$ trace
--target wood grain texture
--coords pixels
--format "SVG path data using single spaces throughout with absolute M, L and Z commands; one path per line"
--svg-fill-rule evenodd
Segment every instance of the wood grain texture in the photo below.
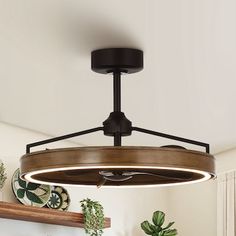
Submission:
M 83 214 L 79 213 L 71 212 L 65 212 L 51 209 L 43 208 L 39 208 L 30 206 L 20 205 L 22 204 L 9 203 L 0 201 L 0 217 L 2 218 L 18 220 L 19 220 L 42 223 L 60 225 L 74 227 L 78 227 L 83 228 L 84 226 Z M 111 226 L 111 222 L 110 218 L 105 218 L 105 228 L 109 228 Z
M 115 147 L 102 147 L 85 147 L 71 148 L 53 149 L 30 153 L 25 155 L 21 159 L 21 172 L 23 179 L 28 173 L 33 174 L 32 178 L 40 183 L 46 184 L 51 183 L 55 185 L 67 184 L 74 185 L 84 185 L 97 186 L 101 181 L 102 176 L 98 173 L 105 170 L 113 172 L 118 171 L 122 172 L 133 171 L 139 171 L 151 174 L 148 175 L 136 175 L 128 180 L 120 182 L 110 181 L 106 181 L 105 186 L 131 186 L 154 185 L 181 183 L 199 180 L 204 177 L 202 172 L 209 174 L 212 179 L 215 175 L 215 165 L 213 156 L 203 152 L 174 148 L 144 147 L 129 146 Z M 160 178 L 154 175 L 168 176 L 173 178 Z

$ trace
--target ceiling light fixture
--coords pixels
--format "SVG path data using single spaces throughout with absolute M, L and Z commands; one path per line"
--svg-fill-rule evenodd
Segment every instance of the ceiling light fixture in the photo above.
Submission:
M 214 177 L 215 175 L 214 157 L 209 154 L 209 144 L 205 143 L 141 128 L 132 126 L 132 124 L 121 111 L 121 73 L 134 73 L 143 69 L 143 52 L 137 49 L 123 48 L 111 48 L 92 51 L 92 70 L 101 74 L 113 73 L 114 103 L 114 111 L 110 113 L 108 119 L 103 122 L 103 126 L 82 131 L 29 144 L 26 147 L 26 153 L 21 159 L 21 173 L 22 177 L 32 182 L 59 185 L 96 186 L 100 187 L 122 186 L 157 186 L 186 184 L 204 181 Z M 31 148 L 37 146 L 95 132 L 103 131 L 105 136 L 112 136 L 114 139 L 114 146 L 64 148 L 60 149 L 48 149 L 31 153 Z M 171 145 L 160 147 L 126 146 L 122 146 L 122 137 L 131 135 L 135 131 L 203 147 L 206 152 L 188 150 L 180 146 Z

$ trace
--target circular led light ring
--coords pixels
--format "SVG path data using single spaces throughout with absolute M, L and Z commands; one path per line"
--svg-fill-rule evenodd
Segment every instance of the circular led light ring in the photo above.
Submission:
M 139 185 L 129 185 L 123 186 L 116 185 L 102 186 L 106 188 L 115 187 L 120 187 L 124 188 L 135 187 L 142 187 L 171 186 L 198 183 L 206 181 L 212 178 L 214 176 L 213 175 L 203 171 L 194 170 L 177 168 L 167 168 L 157 167 L 155 168 L 149 168 L 149 169 L 160 169 L 176 170 L 190 172 L 200 174 L 203 176 L 201 179 L 190 181 L 175 183 L 163 184 L 159 184 Z M 70 167 L 72 168 L 58 168 L 46 170 L 39 171 L 35 171 L 25 175 L 24 177 L 27 181 L 36 183 L 41 184 L 54 185 L 73 186 L 75 185 L 71 184 L 64 184 L 53 182 L 40 181 L 36 179 L 33 178 L 33 176 L 38 174 L 41 173 L 45 173 L 57 171 L 67 170 L 86 169 L 88 169 L 84 167 L 80 168 L 74 168 Z M 96 166 L 98 167 L 94 167 L 94 169 L 100 168 L 102 169 L 111 168 L 115 169 L 118 166 L 111 166 L 107 167 L 103 166 Z M 82 185 L 76 184 L 76 186 L 81 187 L 98 187 L 95 185 Z M 131 168 L 135 168 L 138 169 L 142 168 L 148 169 L 147 167 L 134 166 Z M 127 166 L 124 166 L 123 168 L 127 168 Z M 121 166 L 118 168 L 122 168 L 123 167 Z
M 34 178 L 34 175 L 51 173 L 58 171 L 104 169 L 129 169 L 172 170 L 199 174 L 202 177 L 189 181 L 185 181 L 163 184 L 145 184 L 145 186 L 159 186 L 187 184 L 201 182 L 209 179 L 215 177 L 214 161 L 214 157 L 206 153 L 195 151 L 171 148 L 141 147 L 129 147 L 124 146 L 120 147 L 92 147 L 72 148 L 47 150 L 24 155 L 21 159 L 21 171 L 24 178 L 32 182 L 48 184 L 72 185 L 74 184 L 57 183 L 52 180 L 48 181 L 42 181 Z M 121 186 L 123 187 L 138 187 L 139 185 L 133 185 Z M 85 186 L 79 184 L 75 184 L 78 186 Z M 103 187 L 112 187 L 111 185 Z

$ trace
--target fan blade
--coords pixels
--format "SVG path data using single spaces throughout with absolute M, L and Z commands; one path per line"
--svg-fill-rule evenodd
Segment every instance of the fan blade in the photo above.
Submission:
M 102 187 L 106 182 L 107 181 L 104 177 L 98 182 L 97 187 L 98 188 Z
M 104 179 L 114 182 L 122 182 L 130 179 L 134 176 L 130 176 L 116 175 L 112 175 L 114 176 L 111 176 L 107 177 L 109 176 L 104 176 Z
M 114 173 L 110 171 L 99 171 L 99 174 L 103 176 L 109 177 L 110 176 L 114 176 Z
M 154 176 L 164 179 L 176 180 L 180 181 L 178 180 L 182 181 L 180 180 L 185 181 L 192 180 L 192 178 L 184 178 L 168 176 L 157 174 L 146 172 L 123 172 L 123 174 L 121 175 L 126 176 L 142 175 L 147 175 Z
M 103 171 L 99 171 L 99 173 L 102 177 L 103 176 L 104 179 L 114 182 L 120 182 L 128 180 L 132 178 L 133 177 L 132 175 L 126 176 L 123 175 L 123 172 L 119 172 Z

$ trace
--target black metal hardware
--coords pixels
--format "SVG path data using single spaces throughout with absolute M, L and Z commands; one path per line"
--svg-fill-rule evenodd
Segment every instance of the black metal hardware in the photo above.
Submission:
M 108 118 L 108 119 L 103 122 L 104 128 L 104 135 L 109 136 L 113 136 L 118 133 L 120 133 L 121 136 L 130 136 L 132 131 L 132 125 L 131 121 L 128 120 L 123 112 L 112 112 Z
M 128 120 L 123 112 L 121 112 L 121 73 L 134 73 L 139 71 L 143 69 L 143 52 L 137 49 L 121 48 L 110 48 L 104 49 L 96 50 L 92 52 L 92 59 L 91 64 L 92 70 L 96 72 L 105 74 L 109 73 L 113 73 L 113 103 L 114 111 L 110 113 L 109 117 L 103 122 L 103 127 L 99 127 L 86 130 L 53 138 L 44 140 L 38 142 L 32 143 L 26 145 L 26 153 L 30 153 L 30 148 L 33 147 L 58 141 L 95 132 L 100 131 L 104 131 L 104 135 L 114 137 L 114 146 L 121 146 L 122 142 L 122 136 L 130 136 L 132 133 L 132 131 L 136 131 L 169 139 L 183 142 L 195 145 L 205 147 L 206 153 L 210 153 L 210 148 L 209 144 L 197 141 L 175 136 L 141 128 L 137 127 L 132 127 L 132 123 Z
M 125 116 L 123 112 L 116 111 L 111 113 L 110 114 L 110 115 L 107 120 L 106 119 L 103 123 L 104 127 L 104 135 L 109 136 L 113 136 L 114 138 L 114 146 L 121 146 L 122 135 L 123 136 L 130 136 L 132 132 L 132 124 Z
M 114 146 L 121 146 L 122 142 L 122 138 L 120 137 L 122 137 L 120 133 L 118 132 L 114 134 Z
M 210 152 L 210 148 L 209 144 L 197 141 L 184 138 L 167 134 L 162 133 L 151 130 L 149 130 L 137 127 L 132 127 L 132 130 L 135 131 L 144 133 L 161 137 L 173 140 L 178 141 L 195 145 L 205 147 L 206 151 L 206 153 L 208 153 Z
M 114 112 L 120 112 L 121 110 L 121 72 L 119 71 L 114 71 L 113 74 L 113 92 L 114 108 Z
M 124 48 L 104 48 L 106 49 L 101 49 L 93 51 L 91 54 L 91 69 L 96 72 L 99 73 L 105 74 L 110 73 L 115 71 L 119 71 L 130 74 L 131 73 L 135 73 L 141 71 L 143 68 L 143 51 L 139 50 L 140 49 Z
M 103 129 L 103 127 L 96 127 L 98 128 L 94 128 L 77 132 L 61 136 L 48 139 L 40 141 L 33 143 L 27 144 L 26 147 L 26 153 L 30 153 L 30 148 L 33 147 L 34 147 L 50 143 L 67 139 L 83 135 L 99 131 L 102 131 Z

